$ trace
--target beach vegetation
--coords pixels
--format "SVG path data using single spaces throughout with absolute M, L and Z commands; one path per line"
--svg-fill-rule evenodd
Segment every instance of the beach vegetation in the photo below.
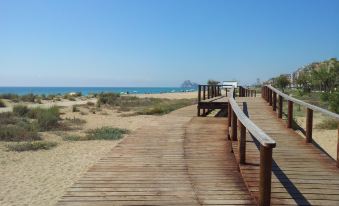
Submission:
M 87 136 L 83 136 L 77 135 L 71 134 L 73 135 L 67 135 L 63 137 L 63 140 L 68 141 L 83 141 L 88 140 Z
M 25 122 L 21 122 L 16 124 L 0 125 L 0 140 L 3 141 L 24 141 L 35 140 L 39 140 L 41 139 L 34 125 L 35 124 L 23 123 Z
M 109 127 L 104 127 L 100 128 L 89 130 L 85 133 L 87 133 L 86 138 L 89 140 L 116 140 L 121 139 L 124 135 L 129 133 L 129 130 L 125 129 Z
M 56 146 L 57 146 L 57 144 L 56 142 L 48 141 L 30 141 L 26 142 L 22 142 L 10 143 L 5 146 L 9 149 L 7 150 L 20 152 L 27 151 L 46 150 L 48 150 Z
M 67 118 L 63 121 L 63 125 L 65 130 L 70 129 L 78 129 L 87 122 L 86 121 L 86 120 L 74 117 L 72 118 Z
M 58 128 L 59 124 L 60 116 L 59 108 L 55 106 L 45 109 L 43 109 L 41 108 L 36 111 L 38 111 L 36 115 L 37 122 L 39 127 L 40 131 L 46 131 Z
M 6 107 L 6 106 L 5 102 L 1 99 L 0 100 L 0 109 L 2 107 Z
M 191 105 L 196 103 L 195 100 L 189 99 L 176 99 L 170 100 L 172 99 L 156 98 L 141 98 L 134 96 L 121 96 L 120 94 L 112 93 L 102 93 L 98 95 L 98 100 L 97 105 L 106 105 L 114 107 L 117 107 L 119 112 L 129 111 L 133 110 L 137 116 L 139 114 L 148 115 L 159 115 L 166 114 L 174 110 L 187 106 Z
M 327 119 L 323 120 L 320 124 L 319 122 L 316 126 L 315 124 L 315 128 L 320 129 L 336 130 L 338 127 L 339 122 L 337 120 L 331 119 Z
M 18 104 L 19 105 L 15 105 L 13 108 L 13 110 L 14 114 L 15 114 L 22 117 L 23 116 L 25 116 L 29 111 L 28 107 L 26 105 Z
M 27 102 L 35 102 L 35 101 L 37 97 L 37 96 L 32 93 L 27 94 L 23 95 L 20 97 L 21 102 L 22 101 Z
M 207 81 L 207 84 L 210 85 L 218 85 L 220 82 L 216 80 L 211 79 Z
M 0 141 L 20 141 L 37 140 L 41 140 L 38 132 L 50 130 L 55 129 L 59 129 L 61 125 L 59 124 L 60 116 L 59 109 L 58 107 L 42 108 L 37 107 L 35 108 L 29 108 L 24 105 L 17 105 L 13 108 L 13 112 L 0 113 Z
M 19 100 L 19 95 L 12 93 L 3 93 L 5 94 L 1 94 L 0 97 L 1 99 L 5 99 L 12 100 L 14 102 L 18 102 Z
M 290 80 L 285 75 L 281 75 L 275 79 L 274 87 L 275 86 L 279 88 L 284 92 L 284 89 L 290 84 Z
M 162 101 L 156 104 L 149 107 L 144 108 L 138 111 L 137 110 L 137 114 L 142 115 L 161 115 L 166 114 L 178 109 L 194 104 L 194 102 L 193 100 L 185 99 L 179 99 L 177 100 L 172 100 Z

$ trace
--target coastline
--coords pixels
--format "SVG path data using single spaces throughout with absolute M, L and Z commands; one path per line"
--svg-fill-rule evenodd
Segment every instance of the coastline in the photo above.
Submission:
M 34 103 L 23 102 L 17 103 L 13 103 L 7 100 L 3 99 L 7 105 L 6 107 L 1 107 L 0 109 L 0 113 L 5 112 L 9 112 L 13 110 L 13 106 L 17 104 L 22 104 L 26 105 L 31 108 L 37 107 L 41 107 L 46 108 L 54 106 L 66 107 L 70 107 L 74 105 L 82 105 L 87 104 L 87 102 L 97 103 L 97 99 L 89 96 L 81 96 L 83 97 L 76 98 L 76 100 L 75 101 L 71 101 L 66 99 L 61 99 L 61 101 L 43 100 L 42 99 L 42 104 Z M 125 94 L 123 95 L 130 96 L 135 96 L 141 98 L 155 98 L 176 99 L 192 99 L 197 98 L 197 91 L 194 91 L 190 92 L 181 92 L 165 93 L 143 94 Z

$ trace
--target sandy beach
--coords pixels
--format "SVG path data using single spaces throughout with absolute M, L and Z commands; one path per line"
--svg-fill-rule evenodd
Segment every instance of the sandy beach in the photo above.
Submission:
M 89 101 L 95 103 L 97 99 L 82 100 L 78 99 L 74 101 L 63 100 L 59 102 L 43 102 L 43 104 L 28 104 L 29 108 L 38 106 L 47 107 L 54 105 L 63 106 L 61 119 L 67 119 L 78 118 L 86 121 L 79 130 L 63 132 L 59 131 L 43 132 L 41 134 L 44 140 L 50 140 L 58 143 L 57 147 L 47 150 L 19 152 L 8 151 L 5 146 L 7 142 L 0 142 L 0 186 L 0 205 L 8 206 L 13 205 L 26 205 L 43 206 L 54 205 L 63 194 L 66 188 L 70 187 L 86 170 L 106 153 L 116 146 L 119 142 L 125 140 L 111 141 L 106 140 L 78 141 L 65 141 L 61 138 L 67 134 L 82 134 L 89 129 L 93 129 L 105 126 L 115 127 L 128 129 L 132 132 L 146 124 L 156 121 L 160 118 L 165 118 L 165 116 L 145 115 L 134 115 L 130 116 L 113 109 L 107 108 L 102 108 L 94 114 L 89 108 L 79 106 L 79 112 L 72 112 L 72 105 L 84 105 Z M 186 98 L 196 98 L 196 92 L 188 92 L 186 93 L 173 93 L 136 95 L 139 97 L 149 97 L 175 99 Z M 11 110 L 11 107 L 3 109 L 1 111 Z
M 122 128 L 130 130 L 132 134 L 137 129 L 152 122 L 156 122 L 162 118 L 166 118 L 166 116 L 146 115 L 128 115 L 130 112 L 122 112 L 115 109 L 102 107 L 101 109 L 94 112 L 90 108 L 86 106 L 87 102 L 91 102 L 95 103 L 96 99 L 93 98 L 84 100 L 78 99 L 74 101 L 63 100 L 57 103 L 51 102 L 45 102 L 42 104 L 30 104 L 27 106 L 34 107 L 38 106 L 47 107 L 54 105 L 62 106 L 62 119 L 80 119 L 85 121 L 78 130 L 66 131 L 53 131 L 41 133 L 43 139 L 57 142 L 58 146 L 49 150 L 44 150 L 24 152 L 18 152 L 8 151 L 5 146 L 7 142 L 0 142 L 0 188 L 0 205 L 24 205 L 45 206 L 54 205 L 64 193 L 66 189 L 72 185 L 87 169 L 124 139 L 113 141 L 104 140 L 80 141 L 64 141 L 63 137 L 70 134 L 83 135 L 86 130 L 98 128 L 106 126 Z M 336 139 L 337 130 L 332 130 L 314 129 L 314 140 L 320 145 L 334 158 L 336 154 Z M 197 92 L 189 92 L 185 93 L 147 94 L 135 96 L 142 97 L 148 97 L 175 99 L 188 98 L 186 99 L 196 98 Z M 72 112 L 72 105 L 81 105 L 78 112 Z M 314 125 L 322 121 L 321 117 L 315 116 Z M 301 126 L 305 123 L 303 118 L 297 118 Z

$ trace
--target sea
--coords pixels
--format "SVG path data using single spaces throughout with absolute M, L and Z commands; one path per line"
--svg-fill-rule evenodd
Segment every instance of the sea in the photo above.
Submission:
M 169 93 L 186 92 L 195 91 L 195 89 L 188 89 L 177 87 L 0 87 L 0 94 L 9 93 L 14 93 L 19 95 L 23 95 L 31 93 L 38 95 L 44 94 L 48 95 L 49 94 L 65 94 L 73 92 L 81 92 L 83 96 L 95 93 L 99 93 L 103 92 L 106 93 L 108 92 L 124 94 L 152 94 Z

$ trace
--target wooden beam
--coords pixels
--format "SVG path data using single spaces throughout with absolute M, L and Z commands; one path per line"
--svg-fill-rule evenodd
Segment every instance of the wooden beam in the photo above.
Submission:
M 246 129 L 244 125 L 240 122 L 239 121 L 240 129 L 240 134 L 238 147 L 239 153 L 238 151 L 239 157 L 239 163 L 241 164 L 245 164 L 246 158 Z
M 273 92 L 273 109 L 272 107 L 273 111 L 276 111 L 277 103 L 277 96 L 275 92 Z
M 312 142 L 312 138 L 313 116 L 313 110 L 312 110 L 308 108 L 307 107 L 306 123 L 306 143 L 310 143 Z
M 287 123 L 287 128 L 292 128 L 293 114 L 293 102 L 289 100 L 288 101 L 288 113 L 287 117 L 288 115 L 287 120 L 288 118 Z
M 279 95 L 279 97 L 278 102 L 279 100 L 278 105 L 278 118 L 282 119 L 280 118 L 282 118 L 283 108 L 283 97 Z
M 232 130 L 232 134 L 231 139 L 232 141 L 236 141 L 237 139 L 237 117 L 234 111 L 232 111 L 232 126 L 231 124 Z
M 260 146 L 260 169 L 259 198 L 259 205 L 262 206 L 268 206 L 270 205 L 271 195 L 271 183 L 272 163 L 272 148 L 268 148 L 261 145 Z

